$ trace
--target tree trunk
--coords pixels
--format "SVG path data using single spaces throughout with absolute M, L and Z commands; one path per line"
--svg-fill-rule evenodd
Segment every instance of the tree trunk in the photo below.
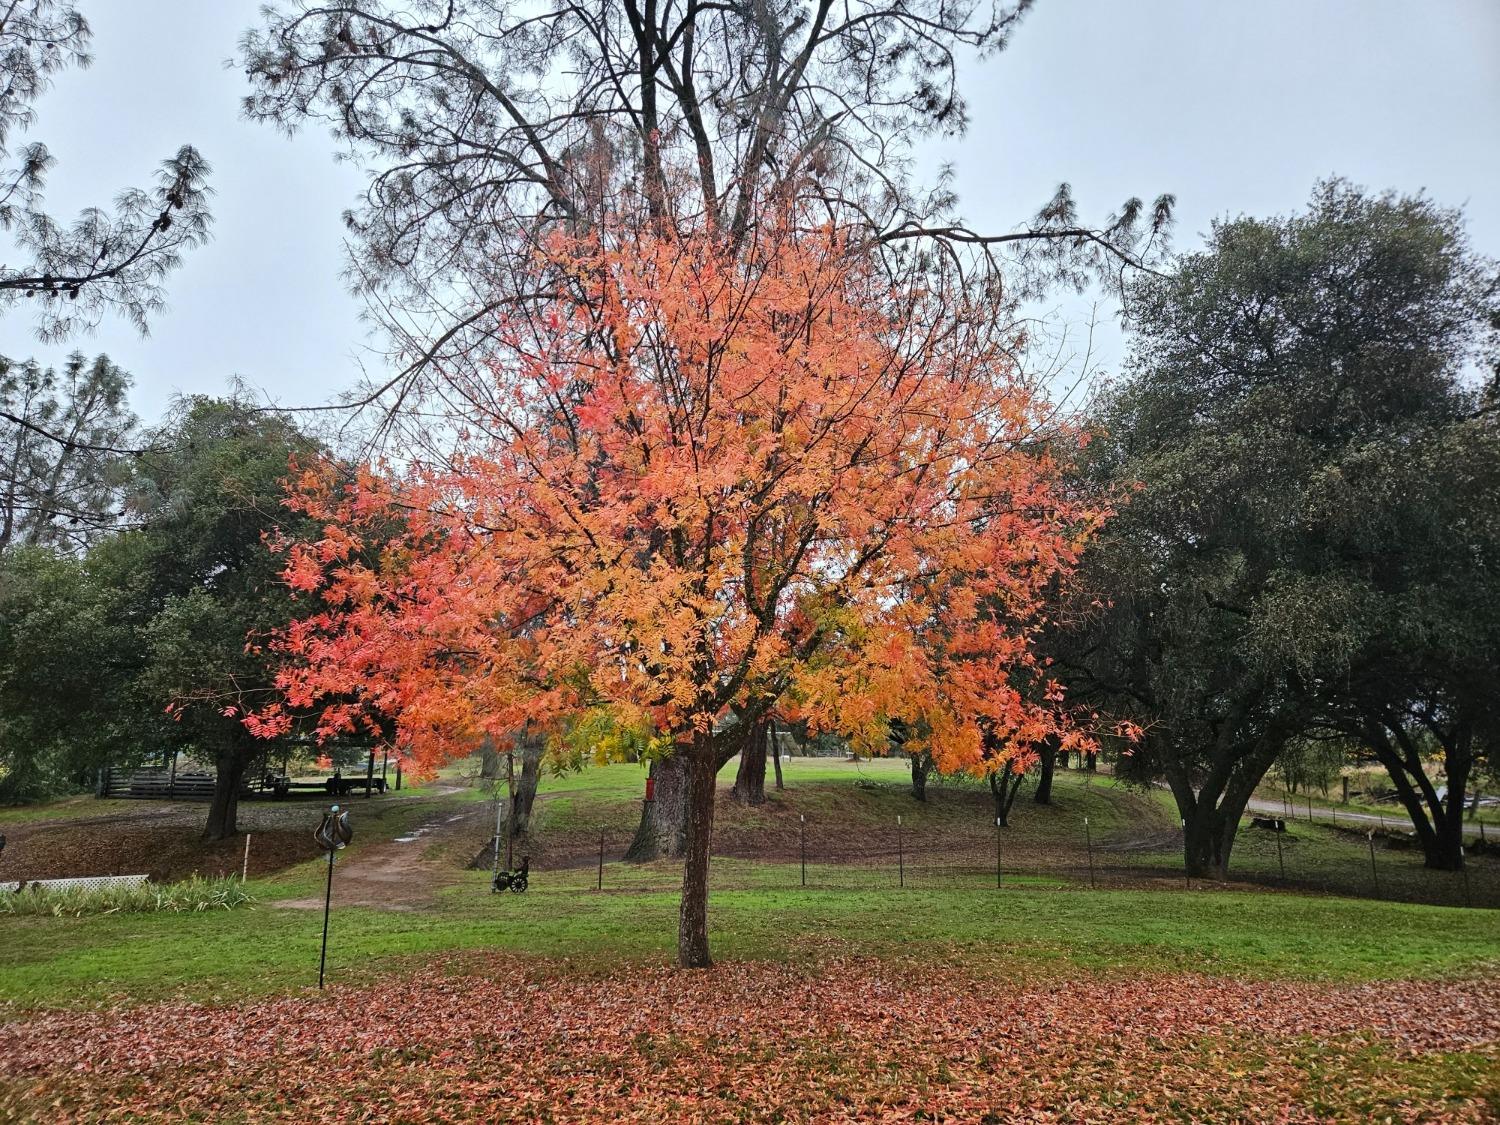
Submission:
M 988 780 L 994 802 L 996 819 L 1000 827 L 1008 827 L 1009 816 L 1020 787 L 1025 779 L 1025 775 L 1012 773 L 1008 768 L 1002 768 L 990 773 Z
M 529 837 L 530 821 L 539 783 L 541 765 L 545 748 L 545 738 L 538 732 L 532 731 L 529 727 L 515 735 L 515 749 L 520 753 L 522 769 L 511 806 L 509 831 L 513 841 L 520 841 Z
M 1255 789 L 1271 766 L 1285 741 L 1278 729 L 1248 749 L 1237 749 L 1228 744 L 1219 751 L 1218 760 L 1196 790 L 1183 767 L 1169 769 L 1166 775 L 1183 822 L 1185 864 L 1187 873 L 1195 877 L 1225 879 L 1240 820 Z
M 1035 803 L 1042 805 L 1050 805 L 1056 760 L 1059 752 L 1055 740 L 1050 738 L 1043 743 L 1039 752 L 1040 758 L 1040 773 L 1033 799 Z
M 1449 744 L 1444 748 L 1447 767 L 1447 792 L 1441 800 L 1442 812 L 1437 825 L 1437 846 L 1434 852 L 1426 857 L 1426 866 L 1447 871 L 1461 870 L 1465 866 L 1463 821 L 1466 789 L 1473 762 L 1473 757 L 1469 735 L 1460 735 L 1460 745 Z
M 909 755 L 911 763 L 911 789 L 912 797 L 916 800 L 925 802 L 927 781 L 930 768 L 930 762 L 925 753 Z
M 1226 843 L 1224 831 L 1224 821 L 1219 809 L 1200 804 L 1199 810 L 1185 817 L 1184 843 L 1186 872 L 1193 877 L 1223 879 L 1227 876 L 1229 852 L 1232 847 L 1232 835 Z
M 655 785 L 653 799 L 644 803 L 638 830 L 624 857 L 627 861 L 642 862 L 666 858 L 681 858 L 685 853 L 688 779 L 686 750 L 679 748 L 668 756 L 652 762 L 649 775 Z
M 487 780 L 495 780 L 503 777 L 503 767 L 502 756 L 493 739 L 489 735 L 485 735 L 481 743 L 481 767 L 480 778 Z
M 203 840 L 216 841 L 229 838 L 237 834 L 237 808 L 240 789 L 244 774 L 251 757 L 235 740 L 219 752 L 216 761 L 217 772 L 214 791 L 210 804 L 207 822 L 202 836 Z
M 770 724 L 770 753 L 774 769 L 775 787 L 778 792 L 784 791 L 782 768 L 779 751 L 779 743 L 775 723 L 773 720 Z
M 1201 878 L 1227 879 L 1228 868 L 1240 821 L 1255 786 L 1265 771 L 1261 771 L 1250 780 L 1251 770 L 1239 776 L 1221 792 L 1203 788 L 1187 809 L 1179 799 L 1179 809 L 1185 822 L 1184 837 L 1185 861 L 1188 874 Z
M 1465 791 L 1473 762 L 1471 735 L 1465 730 L 1442 740 L 1448 772 L 1447 794 L 1440 799 L 1424 771 L 1419 750 L 1414 740 L 1391 721 L 1382 725 L 1372 722 L 1366 724 L 1367 739 L 1377 758 L 1386 769 L 1407 812 L 1424 853 L 1425 867 L 1438 870 L 1456 871 L 1464 867 L 1462 818 Z M 1394 746 L 1386 730 L 1396 737 Z
M 718 763 L 709 739 L 701 736 L 689 751 L 678 751 L 687 758 L 686 827 L 686 850 L 680 906 L 679 937 L 679 965 L 684 968 L 705 968 L 711 966 L 707 924 L 707 904 L 712 828 Z
M 767 724 L 763 722 L 752 722 L 746 732 L 740 752 L 739 766 L 732 791 L 733 799 L 741 804 L 754 805 L 765 803 L 765 781 L 767 762 Z

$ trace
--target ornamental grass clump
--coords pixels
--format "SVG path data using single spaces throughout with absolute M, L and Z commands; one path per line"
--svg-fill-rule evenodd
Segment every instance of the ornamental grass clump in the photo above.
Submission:
M 202 878 L 195 876 L 177 883 L 63 888 L 28 887 L 0 894 L 0 914 L 62 917 L 122 913 L 177 913 L 223 909 L 228 910 L 254 901 L 241 882 L 233 878 Z

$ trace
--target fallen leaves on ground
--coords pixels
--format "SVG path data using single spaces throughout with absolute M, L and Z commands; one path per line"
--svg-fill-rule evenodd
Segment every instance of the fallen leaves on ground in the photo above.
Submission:
M 693 973 L 632 965 L 604 974 L 572 971 L 566 963 L 496 958 L 479 974 L 438 967 L 371 987 L 346 987 L 224 1008 L 179 1002 L 112 1010 L 40 1013 L 0 1027 L 0 1118 L 55 1122 L 100 1120 L 473 1121 L 818 1121 L 1091 1122 L 1114 1121 L 1487 1121 L 1500 1112 L 1500 980 L 1335 985 L 1224 980 L 1192 976 L 1089 977 L 1024 984 L 971 977 L 958 970 L 867 959 L 833 959 L 814 969 L 752 962 Z

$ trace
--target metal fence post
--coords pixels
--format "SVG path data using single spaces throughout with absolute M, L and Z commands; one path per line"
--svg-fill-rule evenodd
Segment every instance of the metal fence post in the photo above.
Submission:
M 898 853 L 898 886 L 904 887 L 904 845 L 902 831 L 902 817 L 898 814 L 897 819 Z
M 995 820 L 996 834 L 996 886 L 998 890 L 1002 887 L 1002 848 L 1001 821 L 998 816 Z
M 1367 836 L 1368 841 L 1373 885 L 1375 897 L 1379 897 L 1380 892 L 1378 880 L 1378 875 L 1374 845 L 1373 840 L 1375 832 L 1372 829 Z
M 598 869 L 596 889 L 602 891 L 602 880 L 604 865 L 605 830 L 601 827 L 599 838 Z
M 799 848 L 801 871 L 801 886 L 805 888 L 807 884 L 806 871 L 806 835 L 805 814 L 799 814 Z
M 1466 860 L 1466 855 L 1465 848 L 1460 844 L 1460 869 L 1464 889 L 1465 903 L 1466 907 L 1472 907 L 1472 900 Z
M 1190 891 L 1191 889 L 1191 873 L 1190 860 L 1188 856 L 1188 841 L 1185 818 L 1181 818 L 1181 823 L 1183 836 L 1185 879 L 1185 888 Z
M 1277 850 L 1279 871 L 1281 880 L 1285 881 L 1285 874 L 1282 839 L 1284 828 L 1275 832 Z
M 1096 889 L 1096 884 L 1094 864 L 1092 853 L 1091 831 L 1088 817 L 1084 817 L 1084 824 L 1085 827 L 1091 889 Z
M 492 884 L 498 879 L 500 868 L 500 842 L 502 830 L 502 814 L 503 808 L 497 784 L 495 792 L 495 823 L 492 844 L 493 853 L 492 862 Z

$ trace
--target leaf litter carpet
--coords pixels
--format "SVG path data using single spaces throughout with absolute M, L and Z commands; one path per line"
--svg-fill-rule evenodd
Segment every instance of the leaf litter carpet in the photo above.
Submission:
M 906 961 L 831 958 L 813 966 L 737 962 L 696 973 L 633 964 L 608 969 L 499 957 L 443 965 L 373 984 L 249 1001 L 229 1008 L 174 1001 L 101 1010 L 33 1012 L 0 1026 L 0 1121 L 299 1121 L 805 1122 L 1500 1121 L 1500 982 L 1492 975 L 1459 980 L 1342 985 L 1106 974 L 1023 981 Z

